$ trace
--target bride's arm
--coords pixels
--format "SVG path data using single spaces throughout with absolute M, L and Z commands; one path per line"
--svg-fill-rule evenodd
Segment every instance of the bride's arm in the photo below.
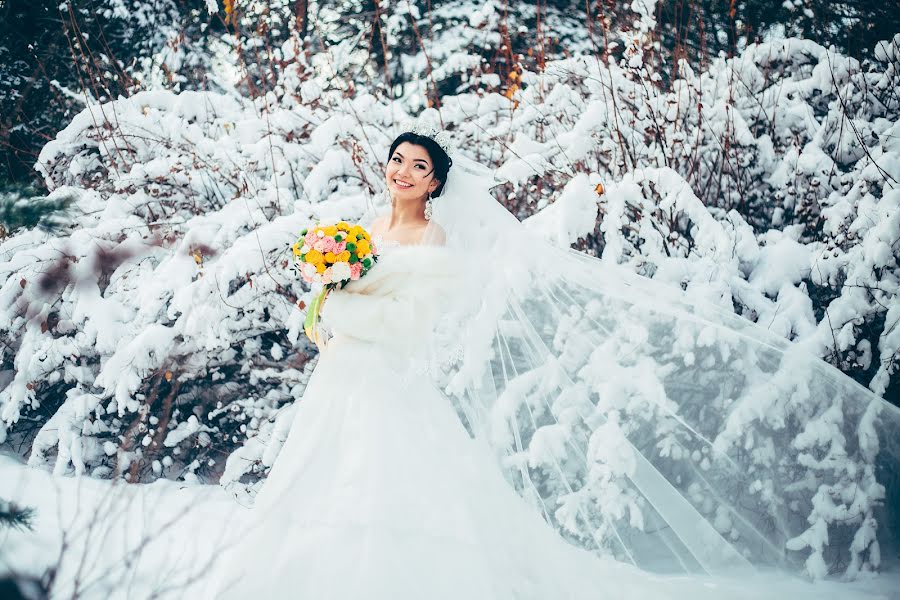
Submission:
M 380 215 L 374 219 L 369 226 L 369 232 L 371 236 L 383 236 L 385 227 L 387 223 L 388 217 L 385 215 Z

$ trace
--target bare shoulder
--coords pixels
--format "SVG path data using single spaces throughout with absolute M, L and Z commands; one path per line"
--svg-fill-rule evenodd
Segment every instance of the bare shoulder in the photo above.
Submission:
M 446 241 L 446 232 L 441 226 L 435 223 L 432 223 L 425 227 L 422 237 L 423 242 L 434 245 L 445 245 Z
M 371 223 L 369 228 L 371 234 L 376 235 L 380 235 L 384 233 L 388 219 L 387 215 L 382 215 L 375 218 Z

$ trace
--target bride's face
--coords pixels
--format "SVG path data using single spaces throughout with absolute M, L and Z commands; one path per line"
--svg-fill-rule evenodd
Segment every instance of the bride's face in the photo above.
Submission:
M 434 166 L 428 153 L 424 147 L 407 142 L 403 142 L 397 146 L 386 167 L 386 182 L 391 194 L 394 199 L 399 201 L 413 199 L 423 200 L 439 186 L 439 181 L 434 178 Z

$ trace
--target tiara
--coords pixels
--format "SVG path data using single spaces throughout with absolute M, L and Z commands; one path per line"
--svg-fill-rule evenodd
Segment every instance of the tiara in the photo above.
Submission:
M 456 147 L 450 136 L 447 132 L 426 124 L 421 123 L 409 122 L 404 130 L 421 136 L 430 138 L 449 156 L 455 152 Z

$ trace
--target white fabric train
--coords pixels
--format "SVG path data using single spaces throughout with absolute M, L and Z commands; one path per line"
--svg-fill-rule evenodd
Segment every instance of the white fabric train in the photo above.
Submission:
M 818 577 L 833 574 L 848 576 L 879 568 L 881 542 L 896 543 L 895 533 L 883 525 L 897 520 L 884 506 L 885 482 L 897 483 L 892 474 L 900 464 L 900 410 L 804 349 L 730 312 L 688 299 L 683 293 L 600 260 L 543 242 L 493 199 L 488 189 L 495 184 L 488 170 L 457 155 L 443 195 L 435 200 L 430 239 L 442 238 L 463 267 L 452 307 L 432 348 L 433 364 L 443 367 L 443 384 L 474 434 L 490 441 L 500 453 L 516 486 L 566 538 L 587 548 L 654 570 L 717 573 L 753 566 L 776 566 Z
M 452 308 L 452 285 L 460 278 L 456 257 L 449 249 L 429 247 L 389 247 L 369 276 L 330 296 L 322 317 L 335 334 L 323 352 L 299 405 L 287 440 L 249 515 L 239 546 L 230 549 L 217 576 L 220 588 L 212 597 L 219 600 L 257 598 L 307 600 L 448 600 L 647 599 L 750 599 L 772 589 L 773 579 L 747 575 L 740 580 L 705 575 L 688 577 L 648 573 L 626 563 L 594 555 L 563 540 L 507 483 L 486 440 L 470 437 L 448 399 L 433 384 L 420 359 L 424 334 Z M 846 598 L 846 588 L 809 588 L 801 582 L 782 578 L 777 589 L 796 598 Z
M 322 319 L 335 334 L 322 355 L 297 410 L 291 432 L 257 500 L 244 541 L 225 559 L 223 598 L 377 599 L 718 598 L 788 597 L 852 597 L 852 588 L 809 587 L 774 574 L 787 568 L 819 576 L 876 569 L 880 560 L 879 499 L 885 496 L 881 475 L 897 468 L 898 410 L 806 351 L 729 312 L 688 302 L 682 294 L 608 264 L 540 241 L 491 197 L 485 172 L 457 157 L 443 196 L 435 200 L 431 227 L 420 247 L 388 247 L 371 273 L 328 297 Z

